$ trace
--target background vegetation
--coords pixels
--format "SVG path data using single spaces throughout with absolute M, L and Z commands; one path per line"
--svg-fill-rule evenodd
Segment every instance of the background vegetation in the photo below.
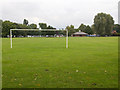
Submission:
M 120 25 L 116 24 L 114 24 L 114 22 L 113 17 L 109 14 L 103 13 L 99 13 L 95 16 L 94 20 L 94 24 L 90 26 L 88 25 L 81 24 L 78 28 L 74 28 L 74 25 L 66 26 L 66 29 L 70 30 L 69 31 L 69 36 L 70 36 L 74 33 L 79 31 L 80 29 L 83 32 L 90 34 L 88 35 L 92 34 L 96 34 L 100 36 L 112 36 L 110 35 L 116 36 L 120 35 Z M 21 24 L 9 21 L 1 21 L 3 22 L 2 25 L 2 37 L 7 37 L 8 34 L 9 36 L 10 29 L 37 29 L 37 25 L 33 23 L 34 24 L 29 24 L 29 21 L 25 19 L 23 20 L 23 24 Z M 57 32 L 42 32 L 26 31 L 14 31 L 13 34 L 17 37 L 21 36 L 21 35 L 25 37 L 25 36 L 30 35 L 48 35 L 61 34 L 65 35 L 65 32 L 61 31 Z M 45 23 L 39 23 L 39 27 L 42 29 L 57 29 L 52 26 L 48 25 Z M 113 33 L 112 33 L 113 31 L 117 31 Z

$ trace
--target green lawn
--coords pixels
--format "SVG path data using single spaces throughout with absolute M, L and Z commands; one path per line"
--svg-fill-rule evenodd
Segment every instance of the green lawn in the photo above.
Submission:
M 118 38 L 116 37 L 70 37 L 69 40 L 69 47 L 67 50 L 65 47 L 65 38 L 14 38 L 13 41 L 13 47 L 11 50 L 10 45 L 10 39 L 4 38 L 3 39 L 2 57 L 3 73 L 2 78 L 3 76 L 3 88 L 34 88 L 32 87 L 41 88 L 117 88 L 118 86 Z

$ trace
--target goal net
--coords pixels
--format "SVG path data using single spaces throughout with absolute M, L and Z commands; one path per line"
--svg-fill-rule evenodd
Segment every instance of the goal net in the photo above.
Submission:
M 11 45 L 10 43 L 12 49 L 13 47 L 13 39 L 12 41 L 13 35 L 13 31 L 39 31 L 43 32 L 41 31 L 47 32 L 51 32 L 55 31 L 53 32 L 61 31 L 65 31 L 66 33 L 66 48 L 68 48 L 68 30 L 66 29 L 67 30 L 62 30 L 50 29 L 10 29 L 10 41 Z

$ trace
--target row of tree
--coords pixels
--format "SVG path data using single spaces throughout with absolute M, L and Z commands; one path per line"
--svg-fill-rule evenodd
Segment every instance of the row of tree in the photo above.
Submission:
M 76 30 L 73 25 L 68 26 L 65 28 L 69 31 L 69 35 L 70 37 L 73 33 L 78 32 L 79 32 L 79 30 L 86 33 L 90 34 L 94 34 L 94 32 L 93 28 L 88 25 L 81 24 Z
M 23 24 L 16 23 L 9 21 L 2 21 L 1 19 L 2 25 L 2 37 L 7 37 L 9 35 L 10 31 L 10 29 L 37 29 L 37 25 L 33 23 L 34 24 L 29 24 L 28 20 L 24 19 Z M 43 32 L 29 31 L 13 31 L 13 35 L 15 35 L 17 37 L 21 36 L 34 35 L 40 35 L 43 34 L 44 35 L 48 32 Z M 39 23 L 39 24 L 42 30 L 43 29 L 56 29 L 54 28 L 53 27 L 49 25 L 48 24 L 48 27 L 46 23 Z
M 66 27 L 69 31 L 69 35 L 70 35 L 79 30 L 80 30 L 86 33 L 91 34 L 96 34 L 100 36 L 107 36 L 105 35 L 109 36 L 113 35 L 114 36 L 120 36 L 120 25 L 118 24 L 114 24 L 114 22 L 113 17 L 109 14 L 103 13 L 99 13 L 95 16 L 94 20 L 94 24 L 92 26 L 81 24 L 78 29 L 74 29 L 74 26 L 72 25 Z M 116 32 L 113 32 L 114 31 Z
M 116 30 L 116 33 L 114 34 L 119 35 L 120 31 L 120 25 L 116 24 L 114 26 L 114 21 L 112 16 L 109 14 L 103 13 L 99 13 L 95 16 L 94 20 L 94 24 L 92 26 L 81 24 L 76 30 L 73 25 L 67 26 L 66 28 L 69 32 L 69 36 L 70 36 L 74 33 L 79 31 L 80 29 L 83 32 L 90 34 L 96 34 L 102 36 L 109 35 L 107 36 L 112 35 L 112 31 L 115 30 Z M 8 34 L 9 36 L 10 29 L 37 29 L 37 25 L 33 23 L 34 24 L 29 24 L 29 21 L 25 19 L 23 20 L 23 24 L 16 23 L 9 21 L 4 21 L 0 20 L 1 23 L 2 21 L 2 37 L 7 37 Z M 14 31 L 13 33 L 16 37 L 22 35 L 22 36 L 33 35 L 49 35 L 60 34 L 64 34 L 65 36 L 65 32 L 61 30 L 62 31 L 48 32 L 43 32 L 27 31 Z M 46 24 L 47 23 L 39 23 L 39 27 L 42 29 L 57 29 L 51 26 Z

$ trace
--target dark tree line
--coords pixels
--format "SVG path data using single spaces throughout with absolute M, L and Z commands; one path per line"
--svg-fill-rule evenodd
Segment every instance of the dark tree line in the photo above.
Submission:
M 80 29 L 81 31 L 90 34 L 88 35 L 92 34 L 96 34 L 102 36 L 109 35 L 107 36 L 115 35 L 113 36 L 118 35 L 120 35 L 120 25 L 118 24 L 114 24 L 114 22 L 113 17 L 109 14 L 103 13 L 99 13 L 95 16 L 94 20 L 94 24 L 90 26 L 88 25 L 81 24 L 76 30 L 73 25 L 68 26 L 65 28 L 69 31 L 69 35 L 70 37 L 73 33 L 78 32 L 79 32 Z M 23 24 L 21 24 L 9 21 L 4 21 L 0 20 L 1 24 L 0 23 L 0 28 L 2 28 L 2 33 L 0 33 L 2 36 L 3 37 L 7 37 L 8 34 L 9 36 L 10 30 L 11 29 L 37 29 L 37 25 L 33 23 L 34 24 L 29 24 L 29 21 L 25 19 L 23 20 Z M 59 34 L 57 35 L 61 34 L 65 35 L 66 34 L 64 30 L 63 32 L 62 30 L 60 31 L 53 31 L 55 32 L 48 31 L 50 32 L 42 31 L 37 32 L 35 31 L 14 31 L 13 34 L 17 37 L 21 36 L 34 35 L 50 35 Z M 39 27 L 42 29 L 57 29 L 53 27 L 49 25 L 48 25 L 45 23 L 39 23 Z M 114 33 L 111 32 L 115 31 L 114 32 Z
M 100 36 L 104 36 L 108 35 L 106 36 L 116 35 L 120 35 L 119 32 L 120 34 L 120 29 L 118 24 L 116 25 L 114 25 L 114 21 L 112 16 L 109 14 L 103 13 L 99 13 L 95 16 L 94 20 L 94 24 L 90 26 L 88 25 L 81 24 L 78 28 L 79 29 L 74 29 L 74 26 L 72 25 L 66 27 L 67 30 L 68 28 L 69 32 L 69 36 L 70 36 L 74 33 L 79 31 L 80 30 L 83 32 L 88 33 L 90 35 L 91 34 L 95 34 Z M 114 31 L 115 29 L 116 33 L 112 33 L 112 31 Z
M 81 24 L 76 30 L 73 25 L 68 26 L 65 28 L 69 31 L 69 35 L 70 37 L 73 33 L 81 31 L 82 32 L 84 32 L 90 34 L 94 34 L 94 32 L 92 28 L 88 25 Z
M 9 36 L 10 30 L 11 29 L 36 29 L 37 27 L 37 25 L 35 24 L 30 24 L 30 25 L 23 23 L 24 24 L 20 24 L 8 21 L 3 21 L 2 24 L 2 37 L 7 37 L 8 34 Z M 16 37 L 22 35 L 22 36 L 26 36 L 28 32 L 29 31 L 13 31 L 13 33 Z M 32 34 L 32 33 L 31 32 L 31 34 Z
M 10 29 L 37 29 L 37 25 L 33 23 L 34 24 L 29 24 L 28 20 L 24 19 L 23 24 L 16 23 L 9 21 L 2 21 L 2 26 L 1 24 L 2 28 L 2 37 L 7 37 L 9 35 L 10 31 Z M 17 37 L 22 36 L 26 37 L 28 35 L 45 35 L 49 32 L 43 32 L 37 31 L 39 32 L 33 31 L 13 31 L 13 35 L 15 35 Z M 48 27 L 46 23 L 39 23 L 40 27 L 43 29 L 56 29 L 54 28 L 53 27 L 49 25 L 48 24 Z M 54 32 L 50 32 L 49 34 L 53 34 L 55 33 L 56 32 L 52 33 Z

